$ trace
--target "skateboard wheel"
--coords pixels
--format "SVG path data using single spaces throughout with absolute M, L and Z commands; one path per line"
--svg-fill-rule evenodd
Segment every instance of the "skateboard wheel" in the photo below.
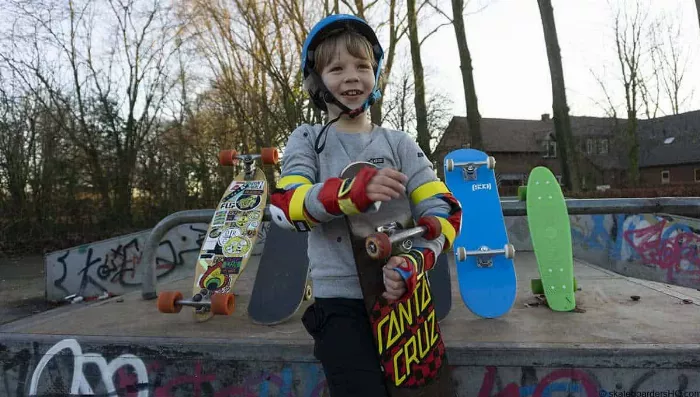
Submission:
M 266 147 L 261 149 L 261 156 L 263 164 L 277 164 L 279 159 L 279 154 L 277 149 L 273 147 Z
M 446 162 L 446 167 L 448 172 L 450 172 L 454 170 L 454 163 L 453 159 L 448 159 Z
M 521 201 L 526 201 L 527 193 L 527 186 L 519 186 L 518 189 L 518 199 Z
M 157 301 L 157 307 L 160 312 L 165 313 L 177 313 L 181 311 L 182 307 L 178 302 L 183 299 L 183 295 L 178 291 L 164 291 L 159 294 Z
M 211 295 L 211 310 L 213 314 L 220 315 L 229 315 L 233 313 L 235 305 L 235 299 L 233 294 L 227 293 L 219 293 Z
M 428 217 L 424 217 L 418 220 L 418 226 L 423 226 L 427 229 L 423 236 L 426 240 L 433 240 L 439 237 L 442 233 L 441 228 L 441 224 L 437 217 L 433 216 Z
M 367 253 L 372 259 L 383 259 L 387 258 L 391 255 L 392 249 L 392 245 L 390 239 L 386 234 L 382 233 L 376 233 L 367 237 L 365 245 Z
M 504 247 L 504 254 L 506 259 L 510 259 L 514 258 L 515 253 L 515 249 L 513 245 L 511 244 L 506 244 Z
M 227 166 L 235 165 L 237 153 L 236 150 L 231 149 L 229 150 L 223 150 L 219 152 L 219 161 L 220 165 Z
M 541 279 L 532 279 L 531 282 L 531 289 L 533 294 L 539 295 L 544 294 L 544 290 L 543 286 L 542 281 Z
M 487 168 L 490 169 L 495 169 L 496 163 L 496 161 L 494 157 L 492 156 L 488 156 L 487 159 Z
M 467 253 L 465 248 L 463 247 L 458 247 L 456 251 L 458 261 L 465 261 L 467 257 Z

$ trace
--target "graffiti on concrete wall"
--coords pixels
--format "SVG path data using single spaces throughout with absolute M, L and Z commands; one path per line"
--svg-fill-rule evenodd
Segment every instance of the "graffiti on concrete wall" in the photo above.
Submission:
M 456 369 L 458 378 L 481 380 L 481 384 L 471 385 L 478 388 L 473 392 L 463 394 L 481 397 L 549 397 L 553 396 L 572 397 L 624 397 L 637 396 L 700 397 L 700 370 L 687 370 L 665 369 L 661 370 L 600 368 L 592 369 L 564 368 L 558 369 L 527 367 L 489 367 L 474 369 L 468 367 Z
M 626 218 L 622 227 L 622 238 L 624 245 L 630 247 L 631 251 L 628 259 L 620 255 L 620 260 L 639 259 L 643 264 L 656 267 L 667 271 L 668 280 L 673 281 L 681 275 L 700 281 L 700 228 L 693 228 L 685 222 L 677 221 L 673 218 L 648 215 L 637 215 Z
M 142 268 L 145 264 L 141 262 L 145 243 L 151 230 L 132 234 L 47 254 L 45 258 L 47 301 L 59 301 L 69 296 L 76 296 L 86 300 L 123 294 L 140 288 Z M 204 223 L 180 225 L 170 230 L 160 242 L 155 258 L 156 276 L 162 280 L 175 279 L 181 275 L 188 276 L 194 265 L 194 261 L 207 231 L 208 225 Z M 260 255 L 268 225 L 260 229 L 258 242 L 254 248 L 253 255 Z
M 27 390 L 18 395 L 39 396 L 43 395 L 122 396 L 134 397 L 209 396 L 240 396 L 244 397 L 297 396 L 320 397 L 326 392 L 326 383 L 320 365 L 313 363 L 264 363 L 272 367 L 266 368 L 246 362 L 228 362 L 224 364 L 202 359 L 174 359 L 170 361 L 152 357 L 142 358 L 130 353 L 122 353 L 107 359 L 102 353 L 85 351 L 76 339 L 65 339 L 48 348 L 31 371 L 31 375 Z M 17 395 L 18 387 L 5 389 L 5 396 Z
M 649 268 L 661 275 L 657 281 L 697 288 L 700 283 L 700 221 L 687 218 L 645 214 L 641 215 L 593 215 L 571 216 L 572 236 L 574 245 L 589 251 L 605 251 L 610 260 L 624 264 L 633 263 Z M 632 276 L 638 276 L 641 269 L 632 269 Z
M 199 355 L 193 357 L 191 353 L 165 354 L 142 347 L 135 347 L 133 352 L 127 347 L 117 348 L 113 346 L 85 347 L 76 339 L 64 339 L 44 349 L 33 343 L 30 347 L 10 348 L 0 345 L 0 396 L 81 395 L 85 396 L 164 397 L 238 396 L 281 397 L 319 397 L 328 395 L 327 384 L 321 367 L 317 362 L 218 361 Z M 700 368 L 666 368 L 662 369 L 613 367 L 577 368 L 558 368 L 523 366 L 452 366 L 453 376 L 459 396 L 482 397 L 591 397 L 643 396 L 700 397 Z

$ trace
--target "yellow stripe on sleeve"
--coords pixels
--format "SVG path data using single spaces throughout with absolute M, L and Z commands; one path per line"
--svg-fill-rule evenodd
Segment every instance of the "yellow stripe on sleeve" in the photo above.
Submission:
M 450 193 L 449 189 L 446 186 L 442 181 L 433 181 L 422 185 L 415 189 L 411 194 L 411 200 L 414 206 L 426 199 L 436 195 L 446 193 Z

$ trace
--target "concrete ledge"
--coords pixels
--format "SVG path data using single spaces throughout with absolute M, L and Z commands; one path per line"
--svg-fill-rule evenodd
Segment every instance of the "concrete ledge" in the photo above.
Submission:
M 267 340 L 250 340 L 130 337 L 109 337 L 54 335 L 18 334 L 4 336 L 0 346 L 0 362 L 3 366 L 0 394 L 7 396 L 109 395 L 118 396 L 326 396 L 328 392 L 322 369 L 311 355 L 311 346 L 307 343 L 283 343 Z M 524 344 L 464 343 L 459 346 L 448 346 L 448 353 L 459 396 L 496 396 L 510 397 L 564 395 L 585 396 L 616 396 L 615 392 L 624 393 L 656 392 L 684 390 L 688 396 L 700 391 L 700 345 L 593 345 L 566 347 L 553 344 Z M 556 392 L 566 392 L 571 394 L 552 394 Z

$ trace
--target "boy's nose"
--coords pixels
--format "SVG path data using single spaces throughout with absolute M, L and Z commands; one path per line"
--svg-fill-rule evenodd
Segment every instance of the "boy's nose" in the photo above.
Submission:
M 354 82 L 359 80 L 359 78 L 356 73 L 352 73 L 348 75 L 347 75 L 345 79 L 345 82 Z

